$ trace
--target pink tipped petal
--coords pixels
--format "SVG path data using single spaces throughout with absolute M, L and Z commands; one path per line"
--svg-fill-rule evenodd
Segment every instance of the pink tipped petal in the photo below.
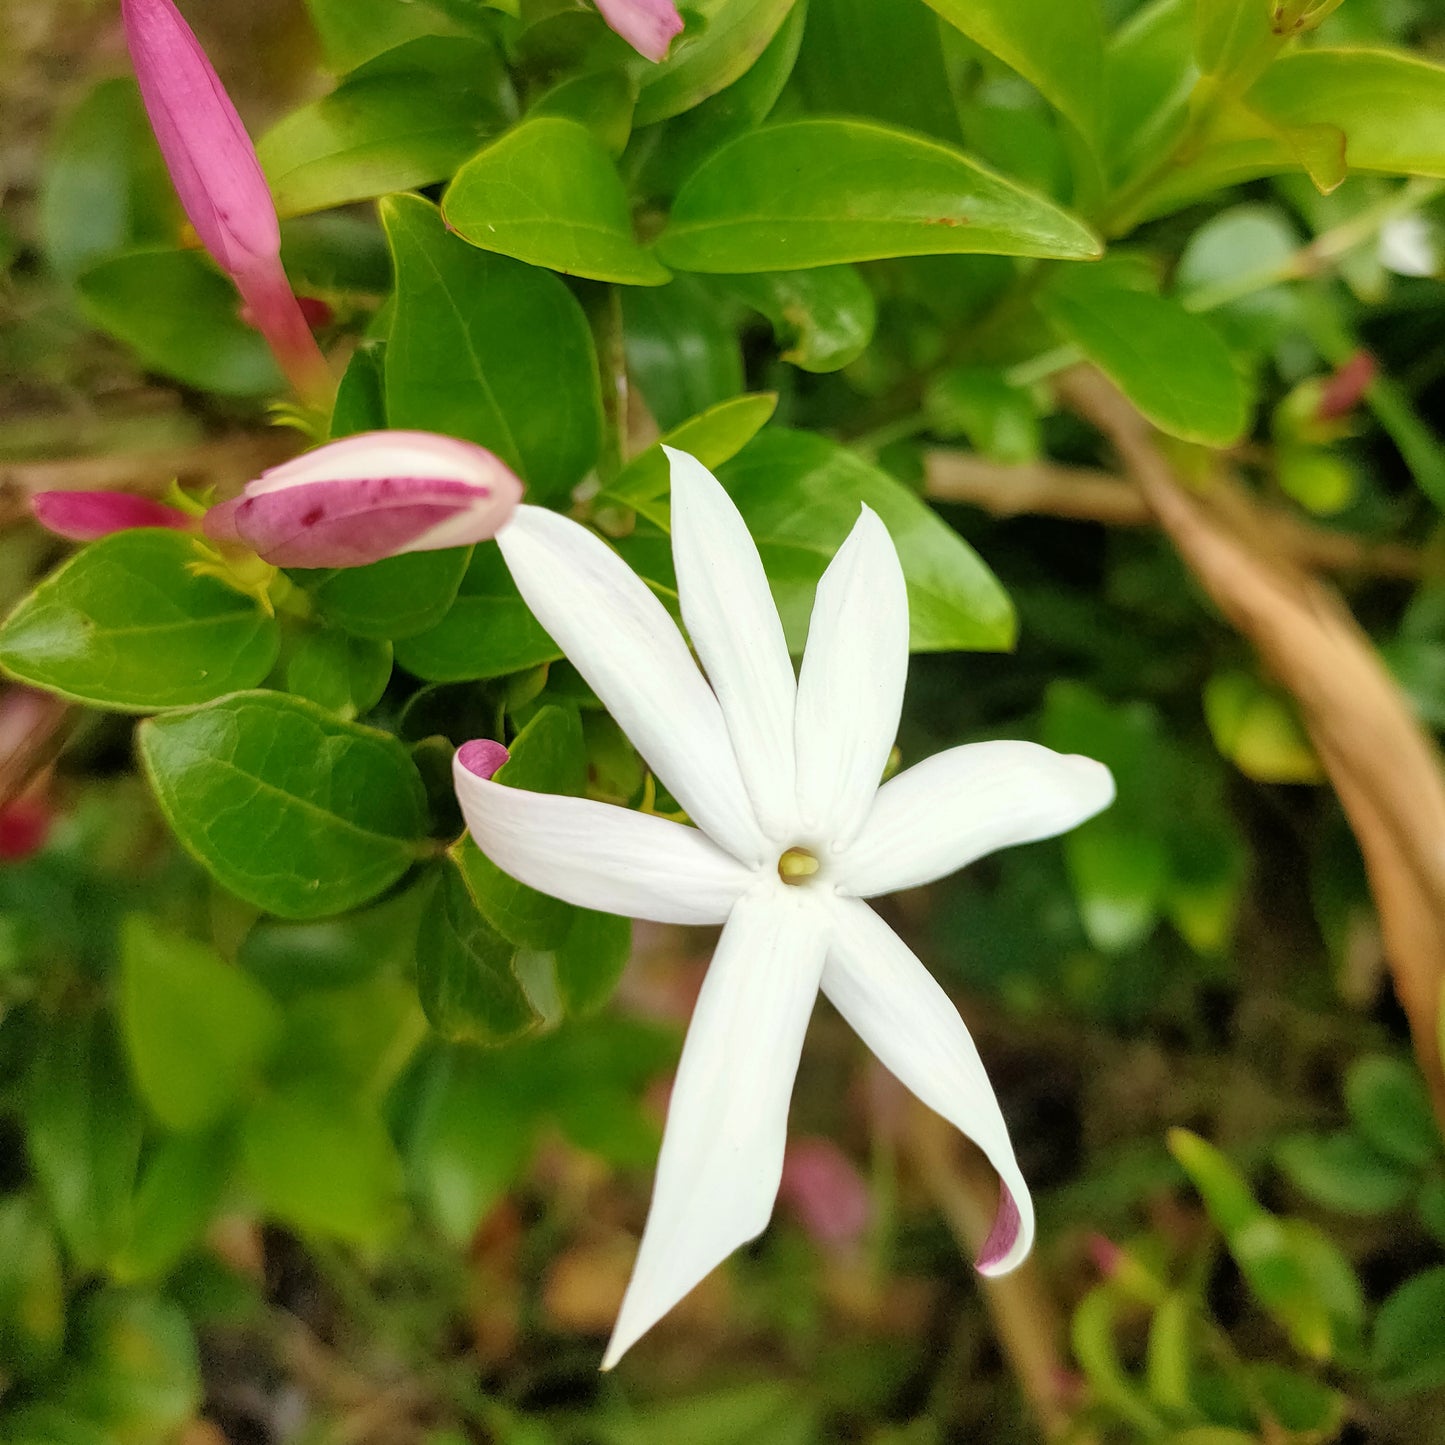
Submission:
M 1003 1272 L 1010 1266 L 1008 1262 L 1015 1251 L 1022 1228 L 1021 1214 L 1017 1204 L 1007 1186 L 1001 1179 L 999 1201 L 993 1225 L 978 1255 L 975 1266 L 980 1273 L 990 1275 Z
M 598 8 L 608 26 L 643 56 L 655 62 L 666 59 L 671 42 L 685 27 L 672 0 L 597 0 Z
M 119 531 L 137 528 L 167 528 L 185 530 L 193 526 L 193 519 L 184 512 L 151 499 L 112 491 L 49 491 L 35 494 L 31 500 L 33 513 L 42 526 L 53 533 L 74 541 L 87 542 Z
M 817 990 L 825 943 L 824 922 L 811 902 L 782 886 L 745 895 L 733 908 L 706 976 L 688 1032 L 671 1097 L 651 1203 L 639 1253 L 602 1366 L 610 1370 L 630 1347 L 733 1251 L 761 1232 L 769 1220 L 782 1176 L 790 1096 Z
M 468 772 L 483 780 L 490 780 L 494 775 L 509 759 L 509 751 L 497 741 L 480 739 L 467 742 L 457 750 L 456 761 Z
M 489 451 L 450 439 L 414 433 L 373 433 L 330 444 L 271 470 L 248 485 L 242 497 L 211 509 L 204 530 L 216 540 L 240 541 L 273 565 L 303 568 L 359 566 L 401 553 L 468 545 L 492 537 L 508 521 L 522 494 L 521 482 Z
M 171 0 L 122 0 L 122 14 L 128 44 L 145 108 L 185 212 L 207 250 L 233 276 L 279 254 L 280 236 L 274 204 L 249 136 L 199 42 Z
M 974 1042 L 951 1000 L 907 946 L 869 906 L 859 900 L 836 896 L 829 900 L 832 928 L 822 990 L 877 1058 L 923 1103 L 954 1125 L 981 1148 L 1001 1178 L 1003 1191 L 998 1219 L 978 1265 L 988 1273 L 1003 1273 L 1017 1266 L 1031 1249 L 1034 1231 L 1033 1209 L 1027 1186 L 1017 1164 L 1006 1124 Z
M 723 921 L 752 878 L 750 874 L 696 829 L 658 817 L 587 799 L 530 792 L 493 781 L 487 770 L 501 767 L 505 752 L 497 743 L 475 742 L 457 752 L 452 777 L 463 815 L 476 846 L 510 877 L 577 906 L 658 922 L 712 925 Z

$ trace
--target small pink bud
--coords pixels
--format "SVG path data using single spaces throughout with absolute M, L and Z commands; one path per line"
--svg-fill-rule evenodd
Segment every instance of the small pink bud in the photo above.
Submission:
M 73 541 L 86 542 L 123 530 L 158 527 L 185 530 L 193 526 L 193 519 L 184 512 L 151 499 L 118 492 L 97 490 L 61 491 L 38 492 L 31 499 L 32 510 L 37 520 L 49 531 Z
M 1102 1234 L 1094 1233 L 1088 1238 L 1088 1249 L 1099 1275 L 1106 1280 L 1116 1278 L 1124 1259 L 1124 1252 L 1120 1246 Z
M 787 1144 L 778 1199 L 818 1244 L 835 1247 L 855 1243 L 865 1232 L 871 1215 L 871 1201 L 867 1185 L 852 1161 L 830 1139 L 806 1136 L 793 1139 Z
M 300 311 L 308 326 L 314 330 L 320 330 L 328 327 L 334 322 L 334 310 L 326 301 L 319 298 L 307 296 L 298 296 L 297 301 Z
M 241 290 L 249 321 L 263 334 L 288 378 L 301 395 L 319 406 L 330 399 L 330 374 L 285 277 L 280 258 L 280 229 L 274 203 L 249 136 L 199 42 L 171 0 L 121 0 L 123 24 L 143 102 L 181 204 L 201 243 Z
M 659 63 L 667 57 L 671 41 L 685 27 L 673 0 L 597 0 L 598 8 L 608 26 L 643 56 Z
M 21 861 L 40 851 L 47 839 L 54 821 L 54 812 L 46 799 L 40 794 L 25 794 L 0 810 L 0 863 Z
M 344 438 L 271 469 L 247 485 L 241 497 L 212 508 L 203 520 L 204 531 L 216 541 L 241 543 L 275 566 L 304 568 L 359 566 L 401 553 L 462 546 L 493 537 L 509 519 L 523 492 L 520 480 L 491 452 L 467 442 L 423 432 L 383 431 Z
M 1375 378 L 1377 367 L 1374 357 L 1369 351 L 1359 350 L 1344 362 L 1323 384 L 1316 410 L 1316 419 L 1320 421 L 1336 420 L 1347 415 L 1357 407 Z

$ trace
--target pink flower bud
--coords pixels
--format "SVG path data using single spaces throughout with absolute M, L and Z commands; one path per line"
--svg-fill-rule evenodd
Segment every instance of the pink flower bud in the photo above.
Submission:
M 40 851 L 47 839 L 54 821 L 54 811 L 42 793 L 26 793 L 0 810 L 0 863 L 21 861 Z
M 235 282 L 244 299 L 248 320 L 263 334 L 293 386 L 311 402 L 322 405 L 331 395 L 330 374 L 287 281 L 280 260 L 280 229 L 274 203 L 249 136 L 199 42 L 171 0 L 122 0 L 122 17 L 142 100 L 183 208 L 203 246 Z
M 31 499 L 32 510 L 39 523 L 49 531 L 73 541 L 86 542 L 120 531 L 136 528 L 158 527 L 185 530 L 192 526 L 193 519 L 184 512 L 151 499 L 118 492 L 97 490 L 37 492 Z
M 202 527 L 216 541 L 241 543 L 275 566 L 306 568 L 359 566 L 401 553 L 467 545 L 493 536 L 509 519 L 523 492 L 520 480 L 491 452 L 466 442 L 424 432 L 384 431 L 344 438 L 272 469 L 247 485 L 241 497 L 210 509 Z
M 1317 421 L 1333 421 L 1348 415 L 1358 406 L 1376 377 L 1377 365 L 1372 354 L 1360 349 L 1347 359 L 1324 383 L 1319 395 L 1315 416 Z
M 871 1214 L 871 1200 L 866 1183 L 851 1160 L 832 1141 L 819 1137 L 798 1137 L 787 1143 L 778 1199 L 817 1243 L 834 1247 L 856 1243 L 866 1230 Z
M 672 39 L 685 28 L 673 0 L 597 0 L 598 8 L 608 26 L 643 56 L 659 63 L 666 58 Z

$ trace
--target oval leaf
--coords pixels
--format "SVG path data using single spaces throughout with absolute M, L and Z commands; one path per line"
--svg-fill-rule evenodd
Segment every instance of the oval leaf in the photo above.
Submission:
M 191 705 L 258 684 L 274 664 L 279 644 L 279 630 L 254 599 L 238 593 L 215 578 L 192 572 L 201 555 L 192 539 L 175 531 L 139 529 L 113 534 L 81 550 L 18 605 L 0 629 L 0 666 L 18 679 L 78 701 L 122 710 L 147 711 Z
M 530 119 L 484 149 L 461 168 L 443 198 L 442 212 L 450 229 L 476 246 L 563 273 L 631 285 L 661 285 L 671 274 L 633 237 L 627 197 L 609 154 L 588 128 L 570 119 L 544 116 Z
M 1100 245 L 1083 223 L 1045 199 L 992 172 L 954 148 L 910 132 L 861 121 L 809 119 L 766 127 L 739 137 L 709 157 L 683 185 L 657 249 L 664 262 L 680 269 L 709 272 L 784 270 L 891 257 L 949 253 L 985 253 L 1078 259 L 1100 255 Z
M 403 746 L 392 736 L 339 720 L 313 704 L 274 693 L 256 692 L 229 697 L 209 706 L 150 720 L 138 732 L 141 759 L 160 805 L 185 847 L 227 888 L 263 909 L 289 918 L 315 918 L 355 907 L 394 883 L 416 858 L 425 827 L 423 784 Z

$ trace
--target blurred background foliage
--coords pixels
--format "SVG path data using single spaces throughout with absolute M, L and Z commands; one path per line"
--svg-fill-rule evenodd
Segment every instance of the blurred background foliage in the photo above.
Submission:
M 1445 59 L 1440 0 L 1129 1 L 1016 8 L 975 0 L 698 0 L 683 61 L 648 73 L 587 9 L 549 0 L 216 0 L 187 9 L 253 129 L 284 215 L 287 268 L 333 354 L 351 354 L 332 433 L 387 422 L 476 435 L 475 397 L 450 381 L 463 348 L 500 383 L 534 499 L 562 506 L 576 484 L 635 567 L 666 584 L 659 431 L 723 467 L 795 627 L 842 518 L 879 496 L 918 587 L 903 759 L 976 738 L 1023 735 L 1107 761 L 1120 785 L 1116 807 L 1066 840 L 1011 851 L 888 906 L 975 1027 L 1042 1213 L 1041 1247 L 1024 1273 L 983 1285 L 968 1266 L 991 1185 L 975 1159 L 900 1095 L 826 1009 L 815 1019 L 795 1101 L 788 1177 L 773 1229 L 704 1284 L 612 1377 L 596 1373 L 644 1212 L 666 1085 L 711 939 L 577 913 L 519 890 L 464 846 L 446 778 L 451 746 L 482 731 L 515 737 L 515 764 L 625 803 L 651 787 L 635 754 L 530 622 L 487 548 L 308 578 L 237 670 L 185 695 L 163 656 L 50 657 L 44 629 L 98 569 L 33 588 L 67 552 L 28 519 L 28 495 L 61 486 L 227 492 L 301 443 L 267 418 L 279 378 L 228 284 L 190 244 L 125 66 L 114 8 L 97 0 L 6 0 L 0 261 L 0 583 L 6 668 L 32 685 L 0 694 L 0 1439 L 11 1445 L 465 1445 L 773 1445 L 991 1442 L 1445 1442 L 1445 1147 L 1395 994 L 1364 864 L 1299 706 L 1212 602 L 1055 378 L 1087 357 L 1167 436 L 1162 453 L 1188 486 L 1233 472 L 1269 555 L 1331 577 L 1428 730 L 1445 727 L 1445 287 L 1445 71 L 1338 52 L 1381 47 Z M 709 198 L 686 182 L 725 140 L 806 115 L 867 117 L 942 139 L 1090 222 L 1110 248 L 1092 267 L 895 251 L 803 271 L 706 252 Z M 223 836 L 229 794 L 184 764 L 216 708 L 242 732 L 263 712 L 305 763 L 342 744 L 394 836 L 435 842 L 329 857 L 316 893 L 285 891 L 336 838 L 288 831 L 285 811 Z M 496 134 L 563 194 L 601 154 L 654 254 L 626 237 L 605 265 L 573 266 L 557 218 L 494 238 Z M 254 601 L 186 572 L 187 540 L 130 533 L 96 545 L 116 609 L 144 582 L 217 628 L 252 624 Z M 810 184 L 805 167 L 745 148 L 721 186 Z M 833 181 L 837 206 L 887 176 L 887 157 Z M 547 147 L 585 126 L 584 170 Z

